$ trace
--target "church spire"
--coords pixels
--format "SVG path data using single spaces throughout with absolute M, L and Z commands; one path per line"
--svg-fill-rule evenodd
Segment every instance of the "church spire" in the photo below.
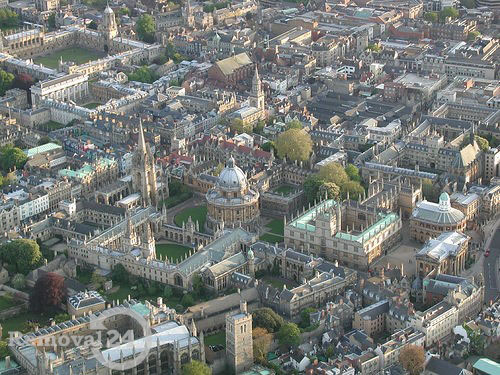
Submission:
M 142 124 L 142 120 L 140 117 L 139 121 L 139 125 L 138 144 L 138 149 L 139 149 L 141 153 L 146 153 L 146 146 L 143 128 Z

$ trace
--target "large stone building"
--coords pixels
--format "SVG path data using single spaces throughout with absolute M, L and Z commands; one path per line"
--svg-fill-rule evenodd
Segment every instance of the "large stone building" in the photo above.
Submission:
M 436 238 L 432 238 L 428 240 L 423 248 L 416 254 L 416 271 L 420 278 L 426 277 L 430 273 L 438 274 L 441 273 L 452 275 L 460 275 L 465 269 L 465 261 L 468 253 L 469 237 L 463 233 L 455 232 L 444 232 Z
M 330 200 L 325 200 L 285 224 L 285 245 L 306 251 L 329 260 L 336 260 L 349 267 L 367 270 L 370 264 L 381 256 L 400 240 L 401 218 L 393 212 L 382 211 L 370 206 L 362 205 L 354 201 L 348 201 L 341 203 Z
M 239 374 L 249 369 L 254 364 L 253 349 L 252 326 L 252 314 L 247 311 L 247 305 L 246 301 L 240 301 L 240 311 L 233 314 L 228 314 L 226 318 L 226 350 L 228 362 L 229 365 L 235 374 Z
M 425 242 L 430 238 L 438 237 L 441 233 L 453 231 L 462 232 L 466 229 L 466 217 L 460 210 L 451 207 L 450 196 L 444 191 L 439 198 L 439 204 L 426 201 L 419 202 L 414 210 L 410 219 L 410 233 L 411 237 L 421 242 Z
M 245 173 L 238 167 L 235 164 L 234 158 L 230 157 L 225 167 L 220 174 L 215 187 L 209 190 L 206 195 L 207 205 L 207 219 L 206 223 L 208 231 L 215 232 L 220 226 L 231 228 L 241 227 L 250 230 L 256 230 L 259 224 L 260 211 L 259 208 L 259 192 L 250 187 Z

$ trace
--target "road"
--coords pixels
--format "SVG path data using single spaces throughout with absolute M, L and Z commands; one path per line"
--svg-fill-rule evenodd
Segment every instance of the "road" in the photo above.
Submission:
M 485 290 L 484 299 L 485 303 L 489 304 L 490 300 L 495 301 L 500 294 L 498 278 L 498 273 L 500 265 L 500 229 L 497 227 L 494 234 L 489 242 L 490 255 L 484 259 L 483 266 L 483 272 L 485 283 Z

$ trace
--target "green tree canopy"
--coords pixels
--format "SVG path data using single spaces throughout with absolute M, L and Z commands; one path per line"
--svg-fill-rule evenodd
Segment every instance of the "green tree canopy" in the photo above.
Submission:
M 341 164 L 334 162 L 321 166 L 318 175 L 323 181 L 328 182 L 334 182 L 337 186 L 342 187 L 347 181 L 349 181 L 349 177 L 344 169 Z
M 0 8 L 0 28 L 2 29 L 6 29 L 13 28 L 17 26 L 18 26 L 19 21 L 17 13 L 13 11 L 6 7 L 2 8 Z
M 434 12 L 426 12 L 424 15 L 424 19 L 427 21 L 434 23 L 437 23 L 439 19 L 439 17 L 438 13 Z
M 0 166 L 4 174 L 11 172 L 14 168 L 18 169 L 22 169 L 27 160 L 27 155 L 19 148 L 15 147 L 11 145 L 8 145 L 0 148 Z
M 429 201 L 433 202 L 437 202 L 440 194 L 440 191 L 438 187 L 434 186 L 434 185 L 430 179 L 423 179 L 422 182 L 422 193 L 424 198 Z
M 249 123 L 244 124 L 243 120 L 237 118 L 233 118 L 230 123 L 229 126 L 231 130 L 234 134 L 249 133 L 253 132 L 252 131 L 252 125 Z
M 7 342 L 2 340 L 1 342 L 0 340 L 0 359 L 4 359 L 5 357 L 10 355 L 9 347 Z
M 160 77 L 148 67 L 147 66 L 143 66 L 131 73 L 128 73 L 127 76 L 130 81 L 134 81 L 146 83 L 152 83 Z
M 5 92 L 11 88 L 14 80 L 15 79 L 14 75 L 3 70 L 0 70 L 0 96 L 6 95 L 5 94 Z
M 194 305 L 195 304 L 195 300 L 192 294 L 188 293 L 184 295 L 181 301 L 181 304 L 186 308 L 187 308 Z
M 475 135 L 475 140 L 482 151 L 486 151 L 490 148 L 489 141 L 481 136 Z
M 116 264 L 113 268 L 111 273 L 111 277 L 114 283 L 128 283 L 129 279 L 129 273 L 122 264 Z
M 359 169 L 354 165 L 349 163 L 345 168 L 345 171 L 349 178 L 354 181 L 360 182 L 361 180 L 361 178 L 359 174 Z
M 468 33 L 467 39 L 470 41 L 474 41 L 477 37 L 481 36 L 481 33 L 478 31 L 472 31 Z
M 283 324 L 278 332 L 278 337 L 280 345 L 285 346 L 298 346 L 300 343 L 300 330 L 295 323 L 288 322 Z
M 182 375 L 210 375 L 212 374 L 212 370 L 206 364 L 196 360 L 193 360 L 188 363 L 184 364 L 182 367 Z
M 290 160 L 307 161 L 312 151 L 312 141 L 310 135 L 302 129 L 294 129 L 292 128 L 280 134 L 275 142 L 275 146 L 279 157 L 282 158 L 286 157 Z
M 255 310 L 252 314 L 253 327 L 260 327 L 266 329 L 268 332 L 273 333 L 278 332 L 284 322 L 283 318 L 271 309 L 269 308 L 262 308 Z
M 15 273 L 19 273 L 25 275 L 42 264 L 42 254 L 39 246 L 34 240 L 24 239 L 18 239 L 7 243 L 6 243 L 0 247 L 0 257 L 3 262 L 9 264 L 9 270 Z
M 18 273 L 11 280 L 13 288 L 19 290 L 24 289 L 24 288 L 26 284 L 25 276 L 23 274 L 19 273 Z
M 154 19 L 151 15 L 147 14 L 143 14 L 137 21 L 136 26 L 136 31 L 140 39 L 148 43 L 154 43 L 155 39 L 155 33 L 156 27 Z
M 452 7 L 445 7 L 441 12 L 440 10 L 439 17 L 441 21 L 443 21 L 447 18 L 450 17 L 453 19 L 457 18 L 459 17 L 459 13 L 458 10 Z
M 303 127 L 302 123 L 298 120 L 292 120 L 286 124 L 286 129 L 302 129 Z
M 301 311 L 301 318 L 300 327 L 302 328 L 306 328 L 310 326 L 311 325 L 310 318 L 310 314 L 315 312 L 317 310 L 313 308 L 307 308 Z

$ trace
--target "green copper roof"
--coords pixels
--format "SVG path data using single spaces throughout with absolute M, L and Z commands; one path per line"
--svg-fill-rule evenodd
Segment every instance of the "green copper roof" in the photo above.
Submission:
M 54 143 L 46 143 L 46 144 L 35 147 L 24 151 L 28 157 L 29 158 L 34 156 L 40 153 L 48 152 L 54 150 L 63 148 L 59 145 Z
M 481 358 L 474 363 L 473 368 L 481 372 L 490 375 L 496 375 L 500 374 L 500 364 L 489 359 L 485 358 Z
M 316 228 L 313 221 L 316 217 L 320 213 L 327 210 L 332 207 L 337 203 L 331 199 L 330 200 L 326 200 L 318 204 L 304 213 L 304 214 L 295 219 L 296 220 L 291 221 L 289 225 L 293 226 L 299 229 L 304 229 L 309 231 L 314 232 Z

